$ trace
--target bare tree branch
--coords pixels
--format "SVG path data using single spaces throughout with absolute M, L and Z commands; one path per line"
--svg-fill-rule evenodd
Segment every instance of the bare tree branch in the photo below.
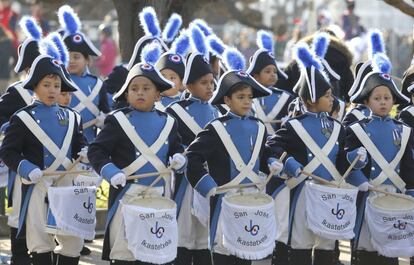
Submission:
M 407 3 L 403 0 L 384 0 L 385 3 L 398 9 L 402 12 L 412 17 L 414 17 L 414 7 Z M 414 3 L 414 0 L 413 1 Z

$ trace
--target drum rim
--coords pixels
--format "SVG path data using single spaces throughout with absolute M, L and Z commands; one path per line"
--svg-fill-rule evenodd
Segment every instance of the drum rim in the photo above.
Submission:
M 372 195 L 374 196 L 369 196 L 367 199 L 370 204 L 373 207 L 377 209 L 384 210 L 382 211 L 395 212 L 407 211 L 411 210 L 414 211 L 414 202 L 412 202 L 412 204 L 411 208 L 407 209 L 391 209 L 385 208 L 381 206 L 379 206 L 375 204 L 373 204 L 373 200 L 375 200 L 375 199 L 388 196 L 391 197 L 390 195 Z M 393 197 L 400 200 L 409 201 L 408 197 L 407 199 L 395 197 Z M 409 196 L 408 194 L 407 196 Z
M 328 188 L 338 190 L 349 190 L 353 191 L 358 192 L 358 189 L 354 186 L 348 183 L 346 183 L 347 185 L 347 187 L 337 187 L 333 185 L 331 186 L 318 183 L 317 183 L 312 180 L 307 180 L 304 184 L 310 186 L 311 185 L 319 187 L 322 187 L 323 189 Z
M 269 199 L 269 202 L 266 203 L 259 206 L 264 206 L 273 205 L 274 201 L 272 197 L 267 194 L 263 193 L 251 193 L 245 194 L 235 193 L 233 194 L 229 194 L 223 197 L 223 201 L 224 201 L 229 204 L 233 207 L 242 208 L 254 208 L 258 207 L 258 205 L 254 206 L 245 205 L 241 205 L 235 204 L 229 201 L 228 199 L 232 197 L 238 196 L 249 195 L 257 195 L 267 198 L 265 199 Z
M 165 210 L 176 209 L 177 206 L 175 201 L 167 197 L 159 196 L 156 196 L 152 197 L 135 197 L 129 200 L 128 201 L 128 202 L 123 203 L 125 207 L 126 206 L 139 207 L 141 208 L 152 209 L 155 211 L 160 211 L 164 209 Z M 155 199 L 161 201 L 165 201 L 169 203 L 170 208 L 156 209 L 152 207 L 145 207 L 144 205 L 130 204 L 133 202 L 141 200 L 147 200 L 149 199 Z

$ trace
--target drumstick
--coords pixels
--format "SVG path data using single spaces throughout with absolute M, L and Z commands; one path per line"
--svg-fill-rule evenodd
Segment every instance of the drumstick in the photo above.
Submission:
M 394 196 L 395 197 L 404 199 L 412 201 L 414 201 L 414 198 L 413 198 L 408 195 L 398 193 L 394 192 L 390 192 L 373 187 L 370 187 L 369 190 L 385 194 L 390 196 Z
M 313 179 L 317 180 L 317 181 L 326 185 L 336 185 L 330 181 L 324 179 L 318 176 L 311 173 L 305 172 L 306 171 L 301 171 L 301 174 L 303 174 L 312 178 Z
M 90 173 L 93 171 L 91 170 L 83 170 L 73 171 L 67 170 L 65 171 L 59 171 L 45 172 L 44 171 L 43 176 L 51 176 L 60 175 L 61 177 L 68 174 L 81 174 Z
M 263 185 L 263 183 L 244 183 L 240 184 L 225 186 L 221 186 L 216 188 L 216 194 L 224 193 L 228 190 L 235 189 L 240 189 L 247 188 L 255 186 L 255 187 L 259 187 Z
M 263 186 L 259 189 L 262 190 L 263 190 L 274 174 L 275 172 L 273 171 L 269 173 L 263 184 Z M 287 152 L 286 151 L 282 153 L 282 154 L 278 160 L 280 162 L 282 162 L 285 157 L 287 156 Z
M 82 127 L 83 127 L 83 129 L 89 128 L 90 127 L 96 124 L 97 123 L 97 119 L 96 118 L 92 120 L 91 120 L 88 122 L 84 123 Z
M 361 156 L 359 155 L 357 155 L 348 168 L 344 174 L 339 180 L 338 185 L 339 188 L 342 183 L 348 176 L 354 167 L 356 163 L 357 163 Z
M 162 172 L 153 172 L 141 174 L 133 175 L 127 177 L 126 179 L 129 180 L 133 180 L 145 178 L 154 176 L 158 176 L 162 174 L 167 174 L 171 171 L 166 171 Z
M 81 156 L 80 156 L 66 169 L 68 170 L 63 172 L 67 172 L 73 169 L 81 160 Z M 67 174 L 63 174 L 54 181 L 54 184 L 58 183 L 58 181 L 59 181 Z M 44 175 L 46 175 L 47 174 L 45 171 Z

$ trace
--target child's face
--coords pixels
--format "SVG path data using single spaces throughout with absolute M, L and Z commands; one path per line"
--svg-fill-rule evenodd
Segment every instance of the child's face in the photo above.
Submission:
M 133 108 L 144 112 L 148 112 L 152 110 L 155 102 L 160 100 L 160 93 L 153 82 L 149 79 L 143 76 L 138 76 L 133 78 L 130 83 L 127 90 L 126 97 L 127 101 Z
M 277 70 L 275 66 L 273 65 L 269 65 L 267 66 L 261 70 L 259 74 L 254 74 L 254 77 L 259 83 L 265 87 L 271 87 L 275 85 L 278 79 L 277 74 Z
M 234 93 L 229 96 L 225 96 L 224 98 L 224 102 L 229 106 L 231 112 L 232 112 L 240 116 L 246 116 L 251 109 L 252 105 L 253 95 L 252 88 L 249 86 L 244 86 L 246 87 Z
M 59 76 L 57 75 L 47 75 L 41 79 L 39 83 L 35 86 L 34 91 L 35 94 L 37 99 L 43 103 L 48 106 L 50 106 L 56 103 L 57 103 L 61 90 L 61 80 Z
M 322 97 L 318 98 L 318 100 L 314 103 L 313 103 L 309 100 L 307 100 L 307 107 L 309 111 L 314 112 L 331 112 L 332 110 L 334 99 L 332 95 L 332 90 L 330 89 L 326 91 L 326 92 Z
M 373 89 L 373 90 L 367 100 L 364 101 L 365 105 L 371 109 L 372 113 L 378 116 L 383 117 L 387 116 L 390 112 L 394 103 L 394 99 L 392 94 L 389 88 L 385 86 L 381 85 Z
M 188 90 L 190 91 L 192 95 L 202 100 L 202 101 L 206 101 L 210 100 L 213 95 L 214 85 L 214 81 L 213 74 L 209 73 L 196 80 L 196 81 L 192 83 L 187 85 Z
M 174 71 L 170 69 L 164 69 L 160 71 L 164 78 L 173 82 L 174 83 L 174 87 L 162 93 L 163 96 L 172 96 L 176 95 L 179 91 L 181 91 L 183 86 L 182 83 L 181 79 L 178 74 Z
M 58 95 L 58 99 L 57 103 L 62 106 L 69 106 L 69 105 L 71 101 L 72 96 L 70 92 L 61 92 L 59 96 Z
M 82 53 L 76 52 L 70 51 L 72 52 L 69 52 L 70 57 L 68 69 L 68 72 L 76 75 L 81 76 L 84 72 L 88 63 L 88 60 L 84 56 Z

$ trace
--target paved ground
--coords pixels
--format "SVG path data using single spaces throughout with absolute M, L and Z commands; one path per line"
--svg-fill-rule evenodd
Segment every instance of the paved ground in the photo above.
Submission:
M 92 254 L 89 256 L 85 256 L 81 258 L 80 265 L 109 265 L 109 262 L 105 262 L 100 259 L 103 240 L 102 238 L 98 238 L 91 243 L 87 243 L 87 246 L 92 250 Z M 350 255 L 350 251 L 348 242 L 341 242 L 340 246 L 341 252 L 341 257 L 340 255 L 341 260 L 345 265 L 349 265 Z M 0 238 L 0 255 L 3 256 L 10 255 L 10 246 L 9 241 L 5 238 Z M 270 261 L 266 260 L 264 261 L 254 262 L 253 265 L 270 265 Z M 409 264 L 408 260 L 404 259 L 400 261 L 400 265 L 407 265 Z M 8 263 L 1 263 L 0 260 L 0 264 L 6 264 Z

